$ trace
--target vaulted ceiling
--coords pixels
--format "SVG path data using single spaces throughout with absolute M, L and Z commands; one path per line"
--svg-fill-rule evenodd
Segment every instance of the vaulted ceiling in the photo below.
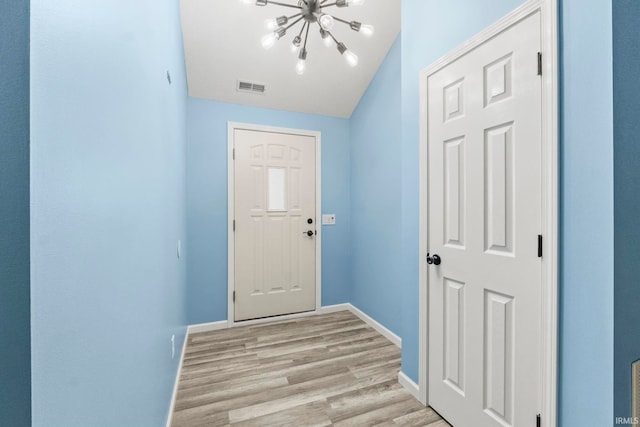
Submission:
M 337 21 L 332 33 L 360 58 L 357 67 L 350 67 L 334 45 L 326 48 L 320 37 L 318 25 L 314 24 L 309 34 L 307 65 L 304 75 L 298 75 L 295 70 L 297 55 L 291 51 L 291 42 L 299 31 L 301 23 L 294 27 L 268 51 L 262 48 L 261 38 L 270 31 L 265 28 L 265 20 L 283 15 L 292 16 L 297 10 L 276 5 L 258 6 L 238 0 L 181 0 L 181 13 L 189 92 L 190 96 L 232 103 L 291 111 L 319 114 L 346 118 L 350 117 L 400 31 L 400 0 L 369 0 L 358 6 L 324 8 L 326 12 L 348 21 L 352 20 L 374 25 L 374 35 L 368 37 Z M 266 85 L 264 94 L 237 91 L 238 80 Z M 283 3 L 296 4 L 298 0 L 279 0 Z

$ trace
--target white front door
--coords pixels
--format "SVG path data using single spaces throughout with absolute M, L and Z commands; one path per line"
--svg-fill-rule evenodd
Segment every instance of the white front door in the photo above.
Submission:
M 235 129 L 234 136 L 235 250 L 235 292 L 234 317 L 236 321 L 315 310 L 316 301 L 316 204 L 316 137 L 281 133 Z
M 540 47 L 540 13 L 536 12 L 427 77 L 428 163 L 428 248 L 433 264 L 428 265 L 428 328 L 429 404 L 456 427 L 509 426 L 534 426 L 540 409 L 541 373 L 541 261 L 538 250 L 542 213 L 541 79 L 537 72 Z

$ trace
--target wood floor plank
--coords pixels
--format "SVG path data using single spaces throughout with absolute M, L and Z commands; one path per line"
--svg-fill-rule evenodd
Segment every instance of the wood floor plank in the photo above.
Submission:
M 259 393 L 241 396 L 174 412 L 174 416 L 178 419 L 205 419 L 219 412 L 228 412 L 230 421 L 237 422 L 264 415 L 274 412 L 275 404 L 279 408 L 286 409 L 297 405 L 293 403 L 292 398 L 299 404 L 309 403 L 314 400 L 306 398 L 312 393 L 314 397 L 320 392 L 331 387 L 339 387 L 350 379 L 343 374 L 339 374 L 308 382 L 275 388 Z
M 317 427 L 332 426 L 331 420 L 327 418 L 326 412 L 328 405 L 325 401 L 321 400 L 298 406 L 266 415 L 231 424 L 232 427 L 261 427 L 268 426 L 291 427 L 300 427 L 301 420 L 304 420 L 304 426 L 311 427 Z
M 360 378 L 368 375 L 372 372 L 381 370 L 380 368 L 374 369 L 370 369 L 377 367 L 383 363 L 379 355 L 368 353 L 364 356 L 359 353 L 355 353 L 349 357 L 343 357 L 339 359 L 324 359 L 304 364 L 294 364 L 292 360 L 287 364 L 275 367 L 272 365 L 267 369 L 249 370 L 251 371 L 222 381 L 218 377 L 206 376 L 186 381 L 181 381 L 179 385 L 179 390 L 184 391 L 193 391 L 194 393 L 205 392 L 209 388 L 213 386 L 221 388 L 232 387 L 239 384 L 247 382 L 257 382 L 276 377 L 287 377 L 299 375 L 309 370 L 326 370 L 328 366 L 336 369 L 346 367 L 353 372 L 355 376 Z M 395 362 L 395 368 L 399 370 L 400 362 L 399 354 L 390 361 Z M 362 366 L 355 366 L 357 358 L 357 363 L 362 363 Z
M 394 418 L 401 415 L 405 415 L 417 410 L 418 410 L 419 403 L 409 395 L 392 403 L 386 404 L 382 406 L 372 407 L 370 410 L 350 418 L 334 422 L 333 425 L 337 427 L 354 426 L 373 426 Z
M 314 384 L 310 389 L 300 393 L 291 394 L 285 397 L 271 400 L 247 407 L 235 409 L 229 412 L 229 418 L 231 422 L 243 421 L 251 417 L 264 415 L 326 398 L 367 386 L 373 383 L 389 380 L 394 376 L 390 373 L 384 373 L 377 376 L 373 376 L 361 379 L 357 379 L 350 375 L 345 375 L 341 374 L 315 381 L 322 381 L 325 385 L 321 387 Z M 326 384 L 325 379 L 335 377 L 335 379 Z
M 327 314 L 192 334 L 188 338 L 172 418 L 172 427 L 230 426 L 235 427 L 315 427 L 334 426 L 417 426 L 440 427 L 449 426 L 435 412 L 416 401 L 396 380 L 401 361 L 399 349 L 376 331 L 349 311 Z
M 398 398 L 402 399 L 407 397 L 406 393 L 398 383 L 392 379 L 386 382 L 378 383 L 368 387 L 358 389 L 353 392 L 345 393 L 328 399 L 330 409 L 329 414 L 333 421 L 337 421 L 355 416 L 368 411 L 372 407 L 378 406 L 392 402 Z
M 231 399 L 245 397 L 245 396 L 271 390 L 288 385 L 287 379 L 281 377 L 259 382 L 254 382 L 242 384 L 232 388 L 212 388 L 207 392 L 202 392 L 195 395 L 188 396 L 179 392 L 178 397 L 178 401 L 175 406 L 175 411 L 180 411 Z
M 188 387 L 196 385 L 208 384 L 212 384 L 252 374 L 260 370 L 279 369 L 295 365 L 293 360 L 289 359 L 285 359 L 283 360 L 279 360 L 269 363 L 261 363 L 259 366 L 259 370 L 252 366 L 247 366 L 238 370 L 230 372 L 225 371 L 209 372 L 203 372 L 201 377 L 186 379 L 181 377 L 179 387 Z
M 306 368 L 286 377 L 289 384 L 297 384 L 333 375 L 350 375 L 351 373 L 348 367 L 335 364 L 330 364 L 325 367 L 320 369 L 318 368 Z
M 391 425 L 395 426 L 412 427 L 436 427 L 436 424 L 443 427 L 445 426 L 450 427 L 448 423 L 444 422 L 438 414 L 430 408 L 423 408 L 420 410 L 394 418 Z

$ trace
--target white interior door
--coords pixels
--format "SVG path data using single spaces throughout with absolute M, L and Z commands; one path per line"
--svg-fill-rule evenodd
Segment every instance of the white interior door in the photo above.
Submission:
M 534 426 L 540 409 L 541 359 L 541 259 L 538 255 L 538 236 L 541 232 L 542 205 L 541 172 L 541 79 L 537 72 L 541 39 L 540 13 L 536 12 L 427 78 L 428 134 L 428 251 L 440 257 L 441 265 L 428 265 L 428 328 L 429 404 L 455 426 Z
M 316 137 L 279 133 L 235 129 L 234 133 L 235 251 L 235 297 L 234 312 L 236 321 L 314 310 L 316 293 L 316 204 Z

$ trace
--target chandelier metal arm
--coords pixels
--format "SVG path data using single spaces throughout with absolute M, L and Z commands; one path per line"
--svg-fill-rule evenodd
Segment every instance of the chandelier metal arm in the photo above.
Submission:
M 327 34 L 333 39 L 336 44 L 339 44 L 339 42 L 333 34 L 329 31 L 327 31 Z
M 304 32 L 305 28 L 308 24 L 309 23 L 305 21 L 302 26 L 299 33 L 298 32 L 298 37 L 301 37 L 303 32 Z
M 324 1 L 320 4 L 322 8 L 326 8 L 334 6 L 338 5 L 337 4 L 337 2 L 332 3 L 328 4 L 326 4 L 325 6 Z M 329 0 L 324 0 L 327 1 Z
M 352 23 L 349 21 L 347 21 L 337 17 L 333 16 L 333 19 L 337 21 L 345 24 L 349 25 Z
M 305 37 L 303 49 L 306 50 L 306 47 L 309 33 L 310 27 L 310 25 L 307 21 L 307 27 Z
M 274 1 L 268 0 L 267 3 L 267 4 L 271 4 L 280 6 L 294 8 L 298 9 L 301 8 L 297 5 L 288 4 Z M 306 2 L 305 3 L 306 5 Z
M 285 30 L 288 30 L 299 22 L 305 17 L 301 16 L 299 18 L 290 24 L 286 27 L 285 26 Z M 296 15 L 293 16 L 299 16 L 300 14 Z

